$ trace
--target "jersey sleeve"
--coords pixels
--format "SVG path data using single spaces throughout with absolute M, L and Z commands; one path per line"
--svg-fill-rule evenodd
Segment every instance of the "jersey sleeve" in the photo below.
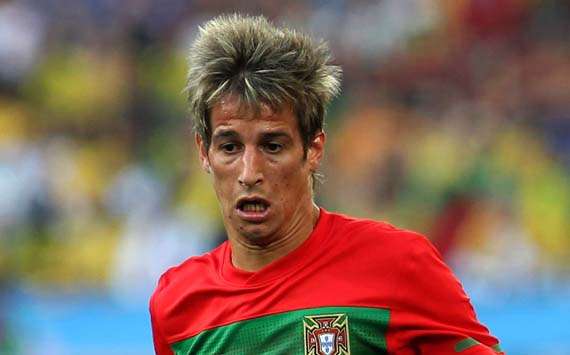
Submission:
M 157 295 L 159 291 L 161 286 L 159 280 L 159 285 L 157 289 L 150 299 L 149 306 L 152 330 L 153 340 L 155 352 L 158 355 L 174 355 L 168 344 L 163 334 L 159 325 L 159 319 L 157 311 L 156 302 Z
M 387 337 L 390 353 L 398 355 L 416 354 L 461 355 L 493 355 L 504 354 L 500 349 L 497 339 L 489 334 L 489 330 L 477 320 L 474 310 L 459 281 L 442 259 L 439 253 L 425 237 L 417 235 L 413 240 L 412 247 L 399 261 L 400 282 L 395 287 L 396 301 L 392 311 Z

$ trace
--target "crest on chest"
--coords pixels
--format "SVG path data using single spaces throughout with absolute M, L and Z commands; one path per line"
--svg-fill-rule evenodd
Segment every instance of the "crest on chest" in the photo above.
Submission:
M 303 320 L 304 326 L 305 355 L 341 355 L 350 354 L 348 318 L 347 314 L 332 314 L 326 315 L 305 316 Z

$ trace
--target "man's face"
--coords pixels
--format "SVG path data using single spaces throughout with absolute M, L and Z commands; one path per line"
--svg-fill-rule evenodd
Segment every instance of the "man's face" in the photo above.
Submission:
M 210 118 L 212 136 L 210 145 L 207 150 L 200 136 L 196 135 L 201 161 L 205 170 L 212 173 L 215 191 L 220 202 L 226 228 L 230 234 L 234 232 L 257 244 L 263 245 L 295 233 L 301 224 L 311 220 L 312 203 L 311 173 L 317 169 L 324 150 L 324 133 L 319 133 L 310 143 L 305 158 L 302 141 L 295 116 L 289 106 L 275 113 L 265 105 L 258 116 L 243 112 L 236 99 L 229 97 L 212 108 Z

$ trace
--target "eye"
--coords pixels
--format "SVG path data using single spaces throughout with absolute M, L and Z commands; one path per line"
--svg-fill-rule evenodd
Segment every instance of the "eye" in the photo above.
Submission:
M 278 153 L 283 149 L 283 145 L 273 142 L 269 142 L 265 144 L 265 150 L 268 152 L 273 154 Z
M 238 144 L 234 143 L 225 143 L 221 145 L 220 148 L 224 153 L 228 154 L 232 154 L 238 152 L 239 148 Z

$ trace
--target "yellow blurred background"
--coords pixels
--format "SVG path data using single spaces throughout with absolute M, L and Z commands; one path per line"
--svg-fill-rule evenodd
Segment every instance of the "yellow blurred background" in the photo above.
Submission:
M 218 14 L 232 12 L 263 14 L 276 23 L 299 28 L 328 41 L 336 60 L 344 69 L 343 94 L 329 109 L 326 128 L 328 135 L 324 184 L 318 187 L 318 202 L 328 209 L 382 220 L 427 234 L 465 284 L 482 319 L 501 340 L 509 354 L 570 354 L 570 85 L 570 4 L 562 0 L 317 0 L 307 1 L 99 0 L 1 0 L 0 5 L 0 354 L 152 354 L 146 303 L 158 277 L 167 268 L 217 245 L 224 239 L 218 208 L 208 177 L 199 171 L 183 92 L 188 48 L 200 24 Z

